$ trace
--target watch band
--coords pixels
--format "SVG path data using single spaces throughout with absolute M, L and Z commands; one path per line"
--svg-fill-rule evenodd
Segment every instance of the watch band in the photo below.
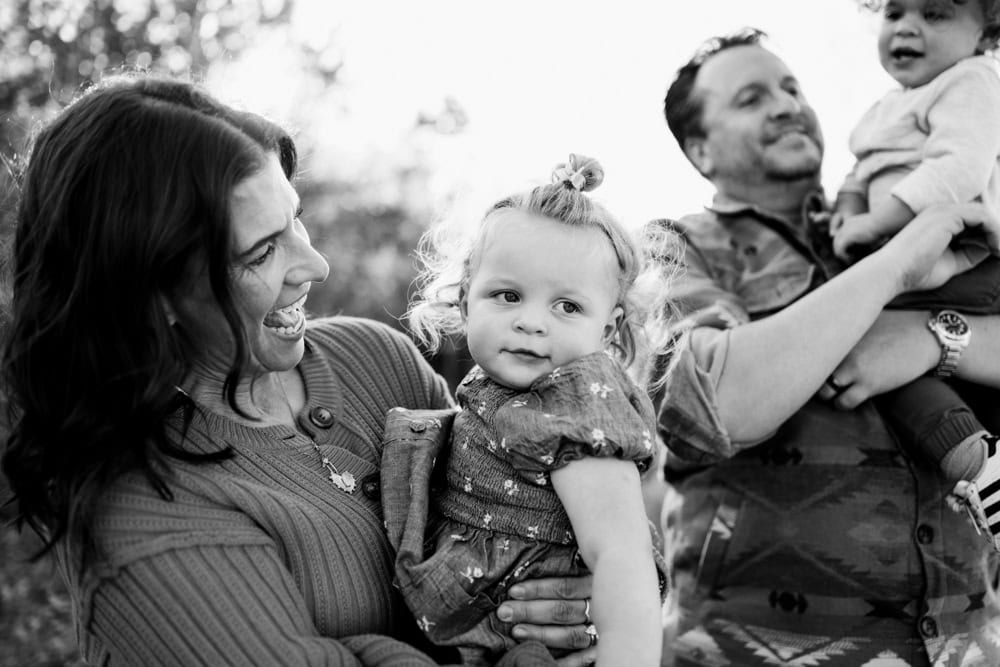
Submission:
M 941 355 L 937 365 L 931 374 L 936 377 L 948 377 L 954 374 L 957 368 L 960 357 L 969 343 L 971 336 L 971 332 L 966 318 L 954 310 L 943 310 L 934 314 L 927 323 L 929 328 L 935 336 L 941 348 Z
M 941 378 L 952 376 L 957 369 L 958 362 L 964 348 L 956 345 L 951 345 L 941 344 L 941 355 L 938 364 L 932 373 L 933 376 Z

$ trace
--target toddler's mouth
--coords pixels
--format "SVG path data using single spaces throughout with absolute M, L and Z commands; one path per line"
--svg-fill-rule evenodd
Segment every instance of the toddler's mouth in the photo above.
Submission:
M 521 357 L 526 358 L 539 359 L 543 359 L 548 358 L 545 356 L 528 349 L 520 348 L 516 349 L 511 349 L 505 350 L 510 354 Z

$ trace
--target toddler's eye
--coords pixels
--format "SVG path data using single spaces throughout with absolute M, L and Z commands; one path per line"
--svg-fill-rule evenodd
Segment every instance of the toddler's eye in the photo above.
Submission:
M 579 305 L 569 301 L 560 301 L 557 306 L 558 309 L 565 314 L 573 314 L 581 312 L 582 310 Z
M 492 295 L 494 299 L 502 303 L 517 303 L 519 300 L 519 295 L 515 292 L 511 290 L 503 290 L 496 292 Z

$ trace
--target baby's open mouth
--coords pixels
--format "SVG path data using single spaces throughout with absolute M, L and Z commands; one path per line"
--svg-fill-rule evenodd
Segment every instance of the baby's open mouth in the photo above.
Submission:
M 890 50 L 890 56 L 895 60 L 907 60 L 922 57 L 923 53 L 909 47 L 898 47 Z

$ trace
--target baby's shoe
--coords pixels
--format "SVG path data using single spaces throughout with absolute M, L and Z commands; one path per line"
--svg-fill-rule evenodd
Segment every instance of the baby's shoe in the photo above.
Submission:
M 998 437 L 991 435 L 983 438 L 987 448 L 987 458 L 978 476 L 972 481 L 959 481 L 953 491 L 958 503 L 966 509 L 978 533 L 985 536 L 996 551 L 1000 552 L 1000 455 L 998 455 Z

